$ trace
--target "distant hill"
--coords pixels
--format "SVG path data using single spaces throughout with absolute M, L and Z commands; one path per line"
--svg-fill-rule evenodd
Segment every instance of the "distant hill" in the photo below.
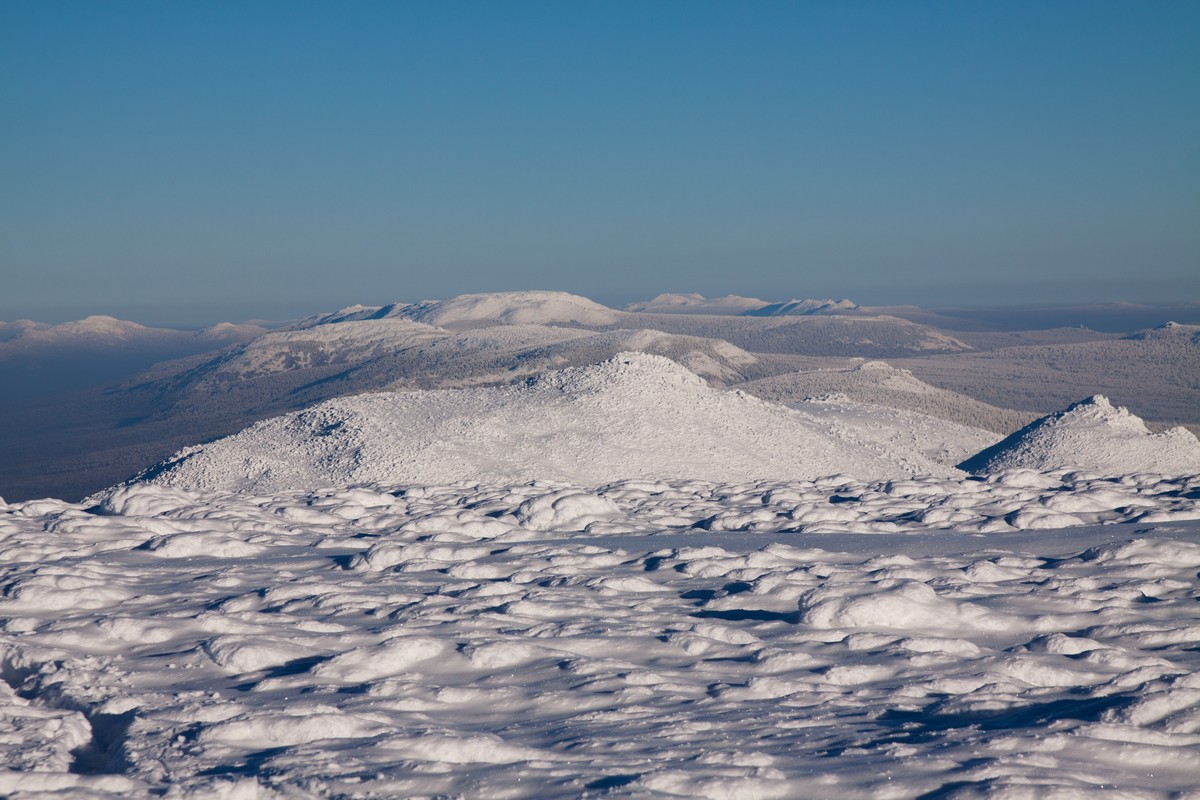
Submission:
M 264 334 L 266 330 L 258 326 L 223 323 L 196 332 L 150 327 L 108 316 L 96 315 L 76 321 L 53 325 L 26 320 L 0 323 L 0 387 L 0 407 L 16 405 L 50 395 L 116 380 L 162 361 L 210 351 Z
M 767 306 L 769 302 L 754 298 L 731 295 L 715 298 L 707 298 L 697 293 L 662 293 L 651 300 L 632 303 L 624 307 L 623 311 L 662 314 L 709 314 L 735 316 L 749 311 Z

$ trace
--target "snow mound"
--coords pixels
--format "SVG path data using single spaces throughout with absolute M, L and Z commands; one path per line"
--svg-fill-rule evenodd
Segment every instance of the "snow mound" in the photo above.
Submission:
M 1046 471 L 1060 469 L 1082 469 L 1110 475 L 1124 475 L 1141 472 L 1181 475 L 1200 473 L 1200 440 L 1181 426 L 1158 434 L 1151 433 L 1142 420 L 1123 407 L 1115 407 L 1101 394 L 1071 405 L 1065 410 L 1040 418 L 997 444 L 958 464 L 961 469 L 976 473 L 990 473 L 1013 468 Z
M 591 487 L 622 479 L 671 477 L 710 480 L 809 479 L 838 472 L 861 478 L 959 474 L 927 458 L 917 447 L 893 450 L 858 436 L 850 428 L 736 392 L 721 392 L 669 358 L 641 353 L 623 353 L 600 364 L 553 371 L 507 387 L 378 393 L 333 399 L 303 411 L 263 421 L 233 436 L 184 450 L 143 474 L 140 479 L 187 489 L 270 492 L 289 488 L 388 482 L 497 484 L 549 479 Z
M 615 322 L 619 316 L 618 312 L 580 296 L 555 291 L 521 291 L 462 295 L 446 301 L 426 301 L 405 307 L 400 313 L 413 320 L 441 327 L 449 325 L 473 325 L 486 323 L 523 324 L 575 323 L 601 325 Z

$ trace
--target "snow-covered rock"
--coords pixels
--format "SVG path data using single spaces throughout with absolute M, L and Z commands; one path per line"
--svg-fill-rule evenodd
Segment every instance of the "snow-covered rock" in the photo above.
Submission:
M 989 473 L 1015 468 L 1045 471 L 1059 469 L 1081 469 L 1111 475 L 1123 475 L 1142 472 L 1182 475 L 1200 473 L 1200 441 L 1185 428 L 1177 427 L 1158 434 L 1151 433 L 1142 420 L 1123 407 L 1115 407 L 1103 395 L 1095 395 L 1064 410 L 1038 419 L 995 445 L 962 462 L 959 468 L 976 473 Z
M 601 364 L 546 373 L 518 385 L 450 390 L 376 393 L 334 399 L 300 412 L 265 420 L 233 436 L 184 450 L 150 471 L 145 479 L 184 488 L 267 491 L 289 488 L 369 482 L 510 483 L 531 480 L 558 480 L 586 486 L 633 478 L 681 477 L 712 480 L 799 479 L 842 473 L 864 478 L 958 474 L 926 457 L 920 445 L 888 447 L 858 435 L 853 426 L 768 403 L 741 392 L 725 392 L 710 387 L 700 377 L 665 357 L 625 352 Z

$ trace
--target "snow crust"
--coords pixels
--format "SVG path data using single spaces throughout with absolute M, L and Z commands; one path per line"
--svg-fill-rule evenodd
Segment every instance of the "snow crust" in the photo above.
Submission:
M 1151 433 L 1142 420 L 1123 407 L 1115 407 L 1103 395 L 1095 395 L 1064 410 L 1038 419 L 996 444 L 960 464 L 963 470 L 982 473 L 1014 468 L 1045 470 L 1076 468 L 1113 475 L 1144 471 L 1183 474 L 1200 472 L 1200 441 L 1185 428 L 1179 427 L 1156 434 Z
M 376 485 L 262 494 L 204 493 L 145 484 L 116 488 L 88 505 L 48 500 L 0 506 L 0 790 L 3 796 L 259 798 L 304 797 L 1001 797 L 1186 797 L 1200 771 L 1200 609 L 1196 601 L 1200 516 L 1200 479 L 1017 471 L 980 479 L 928 479 L 864 485 L 845 479 L 727 485 L 682 481 L 626 481 L 597 489 L 546 482 L 502 486 Z M 927 533 L 963 510 L 999 522 L 1137 520 L 1139 524 L 1054 530 Z M 891 536 L 838 534 L 875 525 Z
M 842 472 L 860 478 L 957 474 L 953 468 L 930 459 L 917 444 L 894 442 L 886 446 L 861 435 L 852 425 L 771 404 L 740 392 L 721 392 L 669 358 L 626 352 L 600 364 L 545 373 L 513 387 L 379 393 L 334 399 L 300 412 L 265 420 L 231 437 L 182 451 L 143 477 L 152 482 L 184 488 L 260 491 L 366 482 L 449 482 L 504 483 L 543 479 L 593 486 L 621 479 L 667 476 L 723 481 L 761 478 L 804 479 Z

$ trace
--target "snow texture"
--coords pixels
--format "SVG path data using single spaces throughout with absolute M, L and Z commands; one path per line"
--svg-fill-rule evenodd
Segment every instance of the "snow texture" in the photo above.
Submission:
M 1114 407 L 1103 395 L 1095 395 L 1064 410 L 1038 419 L 995 445 L 962 462 L 961 468 L 970 472 L 985 473 L 1014 468 L 1045 470 L 1073 468 L 1114 475 L 1136 472 L 1157 472 L 1173 474 L 1200 473 L 1200 440 L 1181 426 L 1156 434 L 1151 433 L 1142 420 L 1123 407 Z
M 0 796 L 105 798 L 488 797 L 790 798 L 797 797 L 1185 797 L 1200 771 L 1200 606 L 1196 603 L 1200 518 L 1200 481 L 1147 476 L 1119 479 L 1014 471 L 985 480 L 925 479 L 867 486 L 847 480 L 720 485 L 680 481 L 627 481 L 597 489 L 547 483 L 484 487 L 418 485 L 360 486 L 255 495 L 193 492 L 148 484 L 113 489 L 89 505 L 42 501 L 0 506 Z M 1004 524 L 988 533 L 928 532 L 961 512 Z M 1140 523 L 1057 531 L 1042 525 L 1130 519 L 1136 507 Z M 816 530 L 869 530 L 874 523 L 894 535 L 812 534 Z

